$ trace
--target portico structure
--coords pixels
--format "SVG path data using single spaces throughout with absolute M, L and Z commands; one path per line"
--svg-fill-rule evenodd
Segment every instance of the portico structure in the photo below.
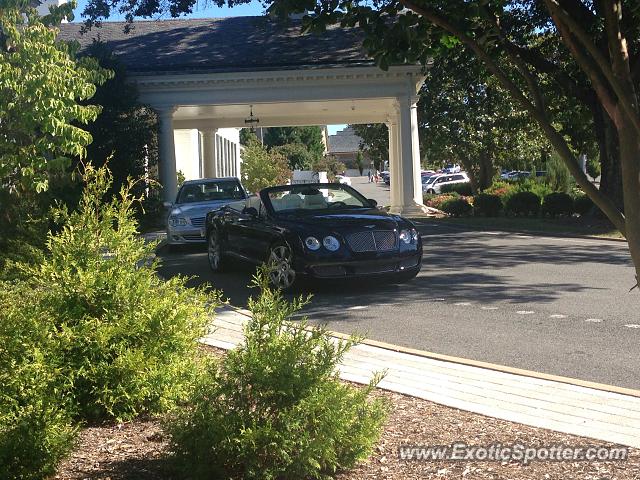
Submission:
M 416 105 L 418 100 L 417 93 L 424 79 L 421 67 L 413 65 L 392 67 L 387 71 L 380 70 L 362 51 L 359 40 L 354 32 L 335 29 L 327 31 L 328 43 L 318 46 L 318 39 L 299 35 L 295 25 L 284 28 L 260 17 L 239 17 L 227 19 L 137 22 L 132 34 L 122 33 L 122 24 L 110 23 L 91 32 L 111 45 L 128 66 L 129 74 L 138 86 L 141 101 L 151 106 L 158 113 L 160 158 L 159 173 L 166 201 L 174 200 L 177 187 L 174 130 L 197 129 L 201 134 L 203 176 L 222 176 L 233 173 L 232 165 L 216 162 L 218 149 L 228 147 L 216 141 L 216 129 L 248 126 L 245 122 L 251 112 L 259 127 L 371 123 L 386 123 L 389 128 L 389 160 L 391 179 L 391 211 L 402 215 L 423 212 L 420 172 L 420 159 Z M 257 51 L 243 49 L 235 55 L 221 52 L 216 40 L 228 40 L 220 30 L 228 28 L 231 35 L 238 21 L 245 22 L 243 35 L 247 37 L 247 21 L 262 35 L 263 42 L 256 42 Z M 171 38 L 166 55 L 150 49 L 154 42 Z M 90 40 L 64 25 L 61 35 L 78 39 L 83 43 Z M 181 48 L 182 42 L 192 46 L 197 52 Z M 141 56 L 141 48 L 153 59 Z M 227 151 L 225 158 L 232 159 L 234 155 Z M 129 43 L 138 45 L 135 52 Z

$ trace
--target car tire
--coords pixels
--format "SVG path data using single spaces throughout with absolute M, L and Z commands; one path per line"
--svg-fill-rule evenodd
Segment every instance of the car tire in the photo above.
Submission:
M 294 254 L 290 246 L 283 242 L 280 242 L 273 245 L 270 249 L 267 261 L 269 280 L 271 286 L 285 292 L 290 292 L 295 290 L 300 282 L 294 269 Z
M 435 194 L 435 190 L 433 189 L 429 189 L 428 188 L 427 193 L 431 194 Z
M 220 236 L 217 229 L 211 229 L 208 235 L 207 242 L 207 254 L 209 266 L 213 272 L 220 273 L 225 270 L 225 259 L 223 246 L 220 240 Z

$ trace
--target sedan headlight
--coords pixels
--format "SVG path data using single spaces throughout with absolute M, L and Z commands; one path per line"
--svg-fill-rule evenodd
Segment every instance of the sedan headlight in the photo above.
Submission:
M 400 240 L 405 244 L 417 243 L 418 235 L 418 234 L 415 228 L 410 228 L 412 229 L 402 229 L 399 235 Z
M 187 224 L 187 219 L 183 217 L 170 216 L 169 221 L 168 220 L 169 225 L 173 227 L 180 226 L 186 226 Z
M 340 243 L 336 237 L 332 236 L 325 236 L 323 240 L 323 245 L 327 250 L 331 251 L 335 251 L 339 249 L 340 247 Z
M 308 236 L 304 241 L 306 247 L 310 250 L 315 251 L 319 249 L 320 247 L 320 243 L 318 239 L 312 236 Z

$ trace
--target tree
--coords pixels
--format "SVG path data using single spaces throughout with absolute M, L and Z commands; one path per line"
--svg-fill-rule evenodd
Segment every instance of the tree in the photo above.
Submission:
M 57 8 L 53 14 L 40 18 L 25 0 L 0 0 L 0 183 L 1 187 L 17 194 L 33 190 L 40 192 L 47 190 L 51 172 L 60 172 L 70 165 L 71 157 L 85 157 L 87 145 L 92 141 L 91 134 L 76 125 L 85 125 L 96 119 L 100 110 L 98 106 L 80 104 L 93 96 L 97 85 L 109 78 L 110 72 L 100 68 L 95 60 L 87 57 L 77 60 L 75 46 L 56 40 L 58 30 L 51 26 L 65 15 L 72 18 L 73 3 Z
M 389 159 L 388 140 L 388 127 L 384 124 L 354 124 L 350 126 L 355 132 L 362 139 L 360 147 L 363 151 L 367 153 L 369 157 L 374 163 L 376 169 L 380 170 L 384 170 L 384 162 Z
M 97 169 L 109 160 L 109 169 L 112 175 L 111 194 L 117 194 L 123 186 L 127 184 L 127 178 L 143 178 L 156 167 L 158 161 L 157 132 L 157 120 L 154 111 L 138 103 L 138 92 L 136 86 L 128 80 L 124 66 L 104 43 L 96 42 L 83 53 L 96 59 L 102 67 L 114 72 L 114 76 L 98 88 L 91 102 L 101 106 L 101 112 L 95 121 L 87 126 L 87 130 L 94 141 L 86 147 L 88 157 Z M 133 192 L 138 197 L 150 186 L 146 182 L 137 182 Z
M 317 159 L 306 146 L 300 143 L 293 143 L 276 146 L 271 148 L 270 151 L 275 154 L 279 154 L 285 157 L 291 170 L 310 170 L 312 165 Z
M 364 159 L 363 155 L 362 150 L 358 150 L 356 157 L 356 165 L 361 176 L 363 174 L 364 166 Z
M 294 144 L 304 145 L 310 153 L 314 159 L 319 159 L 324 155 L 325 147 L 322 136 L 322 128 L 315 126 L 305 126 L 303 127 L 271 127 L 265 130 L 263 140 L 266 147 L 271 148 L 279 146 Z
M 257 192 L 266 187 L 283 184 L 290 179 L 291 174 L 285 157 L 279 154 L 270 152 L 262 146 L 254 134 L 253 138 L 249 138 L 246 146 L 243 152 L 242 177 L 244 186 L 251 192 Z
M 514 104 L 488 72 L 473 60 L 470 54 L 457 44 L 447 54 L 436 57 L 432 65 L 427 72 L 427 77 L 421 89 L 418 110 L 419 129 L 422 150 L 428 164 L 440 167 L 450 163 L 461 163 L 469 173 L 472 184 L 476 190 L 483 190 L 491 185 L 497 166 L 531 170 L 543 152 L 550 148 L 539 130 L 526 114 Z

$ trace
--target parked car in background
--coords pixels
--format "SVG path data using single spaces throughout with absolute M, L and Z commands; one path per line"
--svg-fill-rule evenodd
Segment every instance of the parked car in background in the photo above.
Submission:
M 237 177 L 226 177 L 224 178 L 209 178 L 185 181 L 179 189 L 174 203 L 165 204 L 169 209 L 169 214 L 166 221 L 167 240 L 168 246 L 172 246 L 206 242 L 205 221 L 209 212 L 223 207 L 229 203 L 247 198 L 247 194 Z
M 446 173 L 450 174 L 459 173 L 461 172 L 461 168 L 459 164 L 448 164 L 442 169 L 442 173 Z
M 465 172 L 461 172 L 453 175 L 447 174 L 443 174 L 431 177 L 428 179 L 428 183 L 423 183 L 423 192 L 434 194 L 440 194 L 443 186 L 452 184 L 461 183 L 466 183 L 470 181 L 468 176 Z
M 214 272 L 223 271 L 226 260 L 234 258 L 258 264 L 271 263 L 270 278 L 272 285 L 284 290 L 292 289 L 301 279 L 319 279 L 330 280 L 358 277 L 376 277 L 400 281 L 406 281 L 416 276 L 422 265 L 422 241 L 415 227 L 409 220 L 376 209 L 376 201 L 367 199 L 353 188 L 343 184 L 319 183 L 269 187 L 244 200 L 230 203 L 222 209 L 209 213 L 206 221 L 209 265 Z

